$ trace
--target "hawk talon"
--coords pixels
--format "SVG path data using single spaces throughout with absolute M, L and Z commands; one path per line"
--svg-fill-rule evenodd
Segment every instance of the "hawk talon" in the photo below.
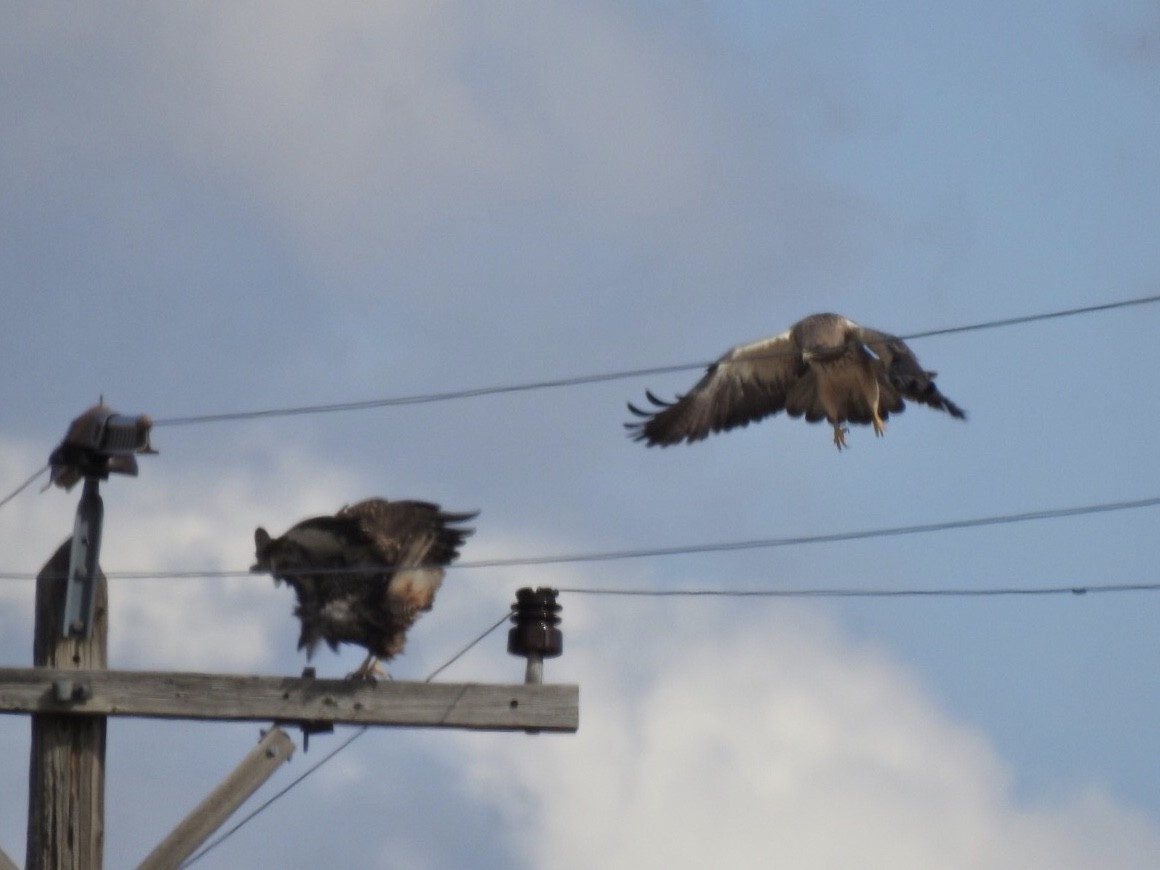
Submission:
M 373 655 L 369 655 L 356 670 L 346 675 L 346 680 L 357 681 L 364 681 L 372 684 L 377 683 L 379 676 L 390 679 L 389 673 L 381 667 L 379 659 Z
M 848 447 L 845 437 L 849 431 L 848 427 L 841 426 L 837 424 L 834 424 L 834 442 L 838 450 L 840 451 L 844 448 Z

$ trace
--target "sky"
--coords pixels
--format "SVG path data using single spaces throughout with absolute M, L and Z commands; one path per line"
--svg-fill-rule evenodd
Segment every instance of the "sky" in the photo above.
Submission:
M 102 397 L 119 412 L 154 416 L 156 456 L 106 485 L 102 565 L 110 577 L 110 668 L 294 675 L 302 670 L 291 593 L 263 576 L 165 577 L 166 572 L 242 572 L 252 563 L 255 526 L 275 532 L 363 497 L 421 498 L 480 514 L 463 562 L 831 535 L 1156 498 L 1160 407 L 1153 399 L 1160 306 L 1150 304 L 915 339 L 910 345 L 968 421 L 918 407 L 890 419 L 884 439 L 856 426 L 839 454 L 826 427 L 779 417 L 690 446 L 649 450 L 625 437 L 626 402 L 687 391 L 700 364 L 817 311 L 834 311 L 899 336 L 1149 297 L 1160 292 L 1160 5 L 1150 2 L 920 4 L 569 2 L 10 4 L 0 11 L 0 367 L 0 498 L 41 467 L 73 418 Z M 575 735 L 372 729 L 195 863 L 198 867 L 530 868 L 764 866 L 807 868 L 1145 868 L 1160 865 L 1156 593 L 920 598 L 619 597 L 562 592 L 564 655 L 545 664 L 546 680 L 580 685 L 580 729 Z M 629 559 L 454 569 L 390 670 L 397 680 L 422 680 L 505 614 L 517 588 L 747 591 L 1044 588 L 1156 582 L 1156 507 L 917 534 Z M 105 866 L 135 866 L 255 745 L 261 724 L 109 720 Z M 79 490 L 40 492 L 40 481 L 0 508 L 0 576 L 35 573 L 70 533 Z M 194 423 L 179 418 L 444 393 L 680 365 L 685 371 L 364 410 Z M 23 863 L 29 722 L 9 715 L 0 724 L 0 849 Z M 33 583 L 0 579 L 0 663 L 31 665 Z M 524 670 L 497 630 L 438 676 L 445 681 L 522 682 Z M 297 752 L 242 812 L 275 794 L 355 732 L 343 727 Z M 320 676 L 342 676 L 362 659 L 353 648 L 314 657 Z

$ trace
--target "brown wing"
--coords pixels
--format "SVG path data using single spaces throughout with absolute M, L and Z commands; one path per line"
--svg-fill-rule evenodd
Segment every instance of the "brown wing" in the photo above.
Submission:
M 438 505 L 424 501 L 369 499 L 342 508 L 336 515 L 337 519 L 355 520 L 380 560 L 387 566 L 446 565 L 455 559 L 465 539 L 473 533 L 472 529 L 459 527 L 458 524 L 474 519 L 479 512 L 453 513 L 443 511 Z
M 407 631 L 422 611 L 430 610 L 444 575 L 443 567 L 457 558 L 460 546 L 474 530 L 457 525 L 477 517 L 477 512 L 463 513 L 444 512 L 436 504 L 419 501 L 389 501 L 382 499 L 371 499 L 343 508 L 336 517 L 356 521 L 379 558 L 392 569 L 386 584 L 368 599 L 368 648 L 383 657 L 390 658 L 402 651 Z
M 629 403 L 629 411 L 643 419 L 624 424 L 634 440 L 646 442 L 648 446 L 666 446 L 684 441 L 690 443 L 705 439 L 709 434 L 744 426 L 786 409 L 791 396 L 794 417 L 805 413 L 809 419 L 816 401 L 809 383 L 803 383 L 806 370 L 790 330 L 776 336 L 733 348 L 710 367 L 698 383 L 686 394 L 671 402 L 658 399 L 651 391 L 645 394 L 654 407 L 643 410 Z
M 861 341 L 877 359 L 881 397 L 880 409 L 898 413 L 904 409 L 904 400 L 915 401 L 946 412 L 956 418 L 965 419 L 966 413 L 938 390 L 934 382 L 936 372 L 924 370 L 915 355 L 904 341 L 892 335 L 858 325 L 857 334 Z

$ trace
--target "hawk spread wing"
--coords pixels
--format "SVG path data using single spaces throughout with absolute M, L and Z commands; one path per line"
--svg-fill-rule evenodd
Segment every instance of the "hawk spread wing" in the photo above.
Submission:
M 444 574 L 444 567 L 457 558 L 459 549 L 473 530 L 460 525 L 473 519 L 478 513 L 450 513 L 429 502 L 370 499 L 345 507 L 333 515 L 305 519 L 276 539 L 260 527 L 255 531 L 256 563 L 251 570 L 273 574 L 276 584 L 284 582 L 294 589 L 298 602 L 295 612 L 302 626 L 298 646 L 311 656 L 321 640 L 333 649 L 346 642 L 367 648 L 368 658 L 353 676 L 371 677 L 378 660 L 389 660 L 403 650 L 406 633 L 422 611 L 430 610 Z
M 702 440 L 713 433 L 744 426 L 782 411 L 813 423 L 825 419 L 831 423 L 837 448 L 845 447 L 846 423 L 871 424 L 880 436 L 890 414 L 903 412 L 906 401 L 920 402 L 963 419 L 966 413 L 941 393 L 934 382 L 937 373 L 924 370 L 910 348 L 898 337 L 865 327 L 837 314 L 814 314 L 779 335 L 735 347 L 715 362 L 689 392 L 669 403 L 646 391 L 651 407 L 643 410 L 629 403 L 629 410 L 641 419 L 625 424 L 633 438 L 653 447 Z

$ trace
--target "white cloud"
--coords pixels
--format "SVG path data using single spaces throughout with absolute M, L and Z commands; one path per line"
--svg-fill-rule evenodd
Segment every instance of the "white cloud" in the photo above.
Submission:
M 721 125 L 706 123 L 720 108 L 690 71 L 701 63 L 673 33 L 647 32 L 617 7 L 572 7 L 566 4 L 477 10 L 463 4 L 398 2 L 387 4 L 279 4 L 275 14 L 262 2 L 155 12 L 138 47 L 151 82 L 133 86 L 141 137 L 161 137 L 189 170 L 246 192 L 259 211 L 326 256 L 331 269 L 389 245 L 426 244 L 431 232 L 448 224 L 446 191 L 455 190 L 458 215 L 485 220 L 509 203 L 552 198 L 607 216 L 662 215 L 679 202 L 694 201 L 711 151 L 707 141 Z
M 463 763 L 470 771 L 472 793 L 504 814 L 513 844 L 524 849 L 530 867 L 615 867 L 791 866 L 797 868 L 1065 868 L 1154 866 L 1160 858 L 1160 831 L 1095 788 L 1047 806 L 1015 800 L 1007 767 L 980 733 L 945 716 L 904 669 L 876 649 L 852 644 L 815 612 L 751 613 L 724 608 L 708 617 L 704 605 L 677 604 L 610 617 L 601 632 L 571 646 L 569 669 L 581 672 L 581 728 L 573 737 L 543 736 L 534 741 L 500 741 L 476 735 L 463 740 Z M 636 685 L 625 685 L 619 663 L 631 657 L 647 660 L 654 670 Z
M 0 551 L 3 555 L 2 571 L 34 575 L 53 554 L 58 546 L 71 535 L 76 500 L 67 505 L 38 492 L 48 477 L 43 475 L 0 509 Z M 26 635 L 25 651 L 31 656 L 34 586 L 32 581 L 0 579 L 0 638 L 10 639 L 15 635 Z M 0 442 L 0 497 L 7 496 L 47 460 L 48 450 L 34 448 L 29 445 Z

